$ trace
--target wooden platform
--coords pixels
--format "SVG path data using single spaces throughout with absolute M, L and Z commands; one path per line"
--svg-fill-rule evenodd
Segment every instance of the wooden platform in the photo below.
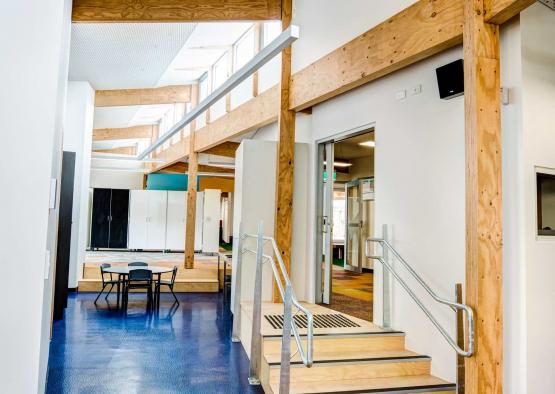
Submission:
M 101 276 L 99 266 L 104 263 L 108 263 L 114 266 L 125 265 L 133 261 L 141 261 L 146 262 L 150 265 L 172 267 L 177 265 L 178 269 L 174 291 L 179 292 L 218 292 L 218 283 L 223 284 L 223 260 L 220 266 L 220 270 L 218 272 L 217 256 L 200 256 L 195 259 L 195 269 L 185 269 L 183 265 L 183 253 L 156 253 L 110 252 L 88 252 L 85 263 L 83 266 L 83 279 L 79 281 L 79 286 L 78 290 L 81 292 L 96 292 L 101 290 Z M 162 275 L 163 280 L 171 278 L 171 273 Z M 161 291 L 169 291 L 164 285 Z M 228 273 L 231 273 L 231 269 L 228 265 Z M 220 277 L 220 282 L 218 282 L 218 274 Z
M 338 326 L 314 328 L 314 365 L 309 369 L 301 362 L 294 339 L 291 344 L 292 353 L 290 393 L 362 393 L 366 392 L 379 393 L 455 393 L 455 385 L 431 375 L 431 358 L 425 355 L 420 355 L 405 348 L 405 336 L 403 332 L 386 330 L 367 321 L 339 312 L 342 317 L 337 320 L 337 311 L 319 305 L 305 304 L 315 317 L 319 315 L 329 322 L 334 320 L 344 322 L 343 317 L 357 327 Z M 281 353 L 281 329 L 273 327 L 266 315 L 280 315 L 284 312 L 282 304 L 263 303 L 261 328 L 262 336 L 262 355 L 260 377 L 265 392 L 269 394 L 279 392 Z M 250 356 L 250 348 L 252 317 L 252 303 L 243 303 L 241 307 L 241 342 Z M 300 329 L 304 344 L 306 342 L 306 329 Z

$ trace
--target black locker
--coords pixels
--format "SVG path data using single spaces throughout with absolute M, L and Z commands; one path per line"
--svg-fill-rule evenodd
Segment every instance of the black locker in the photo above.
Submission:
M 91 225 L 91 248 L 119 248 L 123 249 L 127 248 L 128 219 L 129 199 L 129 190 L 95 188 L 93 194 L 93 205 Z
M 57 245 L 57 253 L 55 271 L 54 307 L 53 316 L 54 320 L 62 319 L 64 309 L 67 305 L 69 267 L 71 236 L 74 180 L 76 152 L 63 151 L 62 166 L 59 212 L 58 234 Z
M 112 189 L 111 202 L 111 210 L 110 233 L 109 248 L 127 248 L 128 232 L 129 193 L 129 190 Z

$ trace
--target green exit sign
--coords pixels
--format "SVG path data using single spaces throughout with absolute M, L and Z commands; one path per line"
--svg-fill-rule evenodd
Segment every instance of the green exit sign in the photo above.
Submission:
M 327 171 L 324 171 L 323 176 L 323 180 L 326 181 L 327 181 Z M 333 180 L 336 181 L 337 177 L 337 173 L 338 172 L 334 171 L 333 176 Z

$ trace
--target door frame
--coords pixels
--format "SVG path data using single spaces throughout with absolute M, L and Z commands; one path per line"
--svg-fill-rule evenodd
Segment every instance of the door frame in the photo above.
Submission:
M 314 141 L 314 152 L 316 152 L 314 159 L 314 174 L 316 175 L 314 181 L 315 190 L 314 219 L 314 234 L 312 242 L 315 251 L 313 260 L 314 278 L 315 284 L 314 289 L 315 303 L 322 303 L 323 299 L 321 257 L 319 251 L 323 250 L 322 227 L 321 218 L 323 210 L 323 189 L 321 180 L 323 176 L 322 167 L 319 162 L 320 154 L 326 143 L 334 143 L 363 134 L 376 131 L 375 122 L 371 122 L 353 128 L 337 132 L 325 137 L 318 139 Z M 333 218 L 332 216 L 330 225 L 333 226 Z M 330 285 L 330 293 L 332 286 L 332 282 Z

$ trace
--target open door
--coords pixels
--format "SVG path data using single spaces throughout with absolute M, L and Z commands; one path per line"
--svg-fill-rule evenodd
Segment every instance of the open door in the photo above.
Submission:
M 317 247 L 322 253 L 318 254 L 317 269 L 317 279 L 316 300 L 318 303 L 331 304 L 332 291 L 333 239 L 333 195 L 334 173 L 333 164 L 334 160 L 333 141 L 318 145 L 318 169 L 317 208 L 318 212 Z
M 362 192 L 359 181 L 357 180 L 345 184 L 346 205 L 345 249 L 344 269 L 350 271 L 360 273 L 362 272 L 363 244 L 362 234 L 363 220 L 362 216 L 363 212 L 362 197 Z

